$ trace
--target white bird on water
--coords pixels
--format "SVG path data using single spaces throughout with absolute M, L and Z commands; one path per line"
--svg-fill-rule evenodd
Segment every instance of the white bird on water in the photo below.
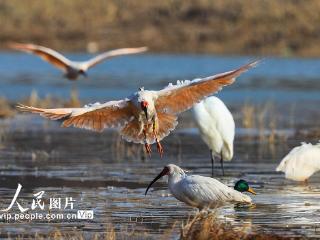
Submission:
M 80 75 L 87 76 L 87 70 L 92 67 L 108 59 L 119 56 L 124 55 L 134 54 L 141 53 L 147 51 L 147 47 L 133 48 L 125 48 L 117 49 L 105 52 L 98 55 L 86 61 L 72 61 L 67 58 L 61 54 L 52 49 L 43 46 L 32 44 L 12 43 L 8 46 L 16 50 L 22 51 L 34 54 L 38 56 L 44 60 L 50 63 L 61 70 L 65 73 L 65 77 L 71 80 L 76 80 Z
M 201 137 L 206 144 L 210 150 L 211 159 L 212 167 L 212 178 L 214 174 L 214 160 L 215 156 L 219 156 L 223 175 L 224 173 L 223 161 L 231 161 L 233 154 L 233 144 L 235 132 L 235 123 L 231 113 L 222 101 L 218 98 L 214 96 L 210 96 L 193 107 L 193 114 L 194 118 L 199 130 Z
M 157 180 L 166 175 L 168 176 L 168 186 L 170 191 L 176 199 L 180 200 L 188 205 L 201 209 L 209 207 L 209 208 L 213 208 L 221 204 L 228 203 L 252 203 L 252 199 L 247 195 L 242 192 L 249 192 L 253 194 L 257 194 L 255 192 L 248 184 L 245 180 L 240 180 L 235 184 L 234 189 L 229 187 L 217 180 L 213 178 L 209 177 L 205 177 L 197 175 L 187 175 L 184 170 L 174 164 L 170 164 L 165 166 L 159 175 L 150 183 L 145 192 L 145 196 L 149 189 Z
M 281 162 L 276 169 L 276 171 L 280 171 L 285 173 L 285 177 L 292 180 L 297 181 L 307 181 L 308 178 L 316 172 L 320 170 L 320 143 L 313 145 L 311 143 L 307 143 L 303 142 L 301 145 L 294 148 L 283 158 Z
M 254 61 L 235 70 L 205 78 L 182 82 L 178 81 L 177 85 L 168 84 L 170 86 L 158 91 L 149 91 L 141 88 L 131 96 L 125 99 L 117 101 L 110 101 L 103 104 L 98 103 L 80 108 L 64 108 L 48 109 L 32 107 L 21 105 L 16 106 L 22 111 L 36 113 L 52 120 L 62 120 L 62 127 L 67 127 L 72 126 L 80 128 L 84 128 L 97 131 L 101 131 L 105 128 L 110 128 L 115 127 L 120 128 L 120 133 L 125 140 L 136 143 L 145 144 L 146 151 L 151 155 L 151 149 L 150 144 L 157 143 L 157 148 L 162 158 L 163 150 L 160 141 L 170 133 L 177 126 L 177 115 L 191 108 L 192 106 L 206 97 L 215 93 L 220 90 L 224 86 L 232 84 L 238 76 L 256 65 L 259 61 Z

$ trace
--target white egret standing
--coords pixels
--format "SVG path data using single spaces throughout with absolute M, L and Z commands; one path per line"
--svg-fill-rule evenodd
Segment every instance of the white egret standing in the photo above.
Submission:
M 241 192 L 249 192 L 253 194 L 257 194 L 255 192 L 248 184 L 245 180 L 240 180 L 235 184 L 234 189 L 227 186 L 217 180 L 213 178 L 196 175 L 192 175 L 188 176 L 181 168 L 173 164 L 168 164 L 170 165 L 165 166 L 161 173 L 150 183 L 145 192 L 145 196 L 149 189 L 157 180 L 166 175 L 168 175 L 168 186 L 170 191 L 175 198 L 191 206 L 201 209 L 208 207 L 212 208 L 217 206 L 217 205 L 229 202 L 234 203 L 251 203 L 252 199 L 247 195 L 246 195 Z
M 147 47 L 133 48 L 125 48 L 117 49 L 105 52 L 98 55 L 86 61 L 72 61 L 65 57 L 61 54 L 52 49 L 43 46 L 32 44 L 12 43 L 8 46 L 14 49 L 34 54 L 53 65 L 61 70 L 65 72 L 65 77 L 71 80 L 76 80 L 80 75 L 87 76 L 87 70 L 92 67 L 108 59 L 119 56 L 133 54 L 141 53 L 147 51 Z
M 176 85 L 169 84 L 169 86 L 159 91 L 149 91 L 142 88 L 129 97 L 125 99 L 117 101 L 110 101 L 103 104 L 98 103 L 86 106 L 82 108 L 64 108 L 48 109 L 32 107 L 22 105 L 16 106 L 22 111 L 35 113 L 52 120 L 62 120 L 62 127 L 67 127 L 72 126 L 80 128 L 84 128 L 97 131 L 101 131 L 105 128 L 111 128 L 113 127 L 120 128 L 120 133 L 124 139 L 130 142 L 145 144 L 146 151 L 151 155 L 151 149 L 150 144 L 156 143 L 159 154 L 162 156 L 163 150 L 160 141 L 174 130 L 177 124 L 177 115 L 191 108 L 195 104 L 210 95 L 222 89 L 222 87 L 233 83 L 238 76 L 256 65 L 259 61 L 256 61 L 243 66 L 235 70 L 220 74 L 201 79 L 196 79 L 192 81 L 188 81 L 180 82 Z
M 194 118 L 199 130 L 201 137 L 206 144 L 210 150 L 211 159 L 212 167 L 212 178 L 214 174 L 214 159 L 216 155 L 220 157 L 222 172 L 224 176 L 224 172 L 223 161 L 231 161 L 233 154 L 233 144 L 235 132 L 235 123 L 231 113 L 222 101 L 218 97 L 212 96 L 205 99 L 193 107 L 193 114 Z
M 283 158 L 281 162 L 276 169 L 276 171 L 280 171 L 285 173 L 285 177 L 292 180 L 297 181 L 305 181 L 312 175 L 316 172 L 320 170 L 320 143 L 313 145 L 311 143 L 307 143 L 303 142 L 301 145 L 294 148 Z

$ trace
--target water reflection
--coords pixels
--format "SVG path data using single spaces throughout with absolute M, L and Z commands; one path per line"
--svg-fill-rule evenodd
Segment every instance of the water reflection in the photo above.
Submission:
M 136 231 L 145 232 L 152 237 L 173 231 L 171 236 L 177 236 L 182 222 L 186 222 L 196 211 L 173 198 L 169 193 L 164 181 L 160 181 L 148 195 L 144 196 L 145 188 L 164 165 L 171 162 L 179 165 L 195 174 L 210 176 L 210 162 L 206 147 L 200 140 L 199 136 L 187 131 L 176 132 L 165 140 L 167 155 L 163 160 L 154 155 L 153 160 L 141 158 L 140 148 L 135 146 L 111 145 L 118 136 L 115 132 L 109 131 L 99 134 L 74 129 L 62 130 L 53 124 L 50 128 L 34 127 L 38 130 L 11 130 L 3 140 L 0 157 L 2 163 L 0 169 L 0 208 L 7 207 L 19 182 L 24 186 L 20 197 L 26 203 L 30 203 L 33 192 L 44 190 L 47 196 L 71 196 L 77 199 L 77 209 L 93 209 L 96 217 L 91 221 L 53 221 L 49 224 L 45 221 L 4 223 L 0 226 L 3 232 L 31 233 L 44 232 L 48 233 L 58 227 L 62 230 L 72 230 L 76 229 L 91 233 L 104 232 L 111 223 L 117 232 L 129 232 Z M 218 209 L 220 218 L 248 231 L 256 229 L 289 235 L 307 235 L 320 237 L 320 233 L 313 231 L 319 223 L 320 206 L 318 202 L 320 189 L 319 184 L 320 180 L 319 175 L 313 177 L 308 185 L 300 185 L 284 179 L 282 174 L 274 172 L 277 162 L 295 142 L 284 142 L 274 145 L 272 152 L 267 145 L 260 145 L 254 140 L 246 140 L 240 136 L 236 139 L 234 160 L 225 164 L 226 176 L 222 178 L 220 169 L 216 170 L 217 178 L 231 186 L 239 177 L 247 179 L 258 194 L 252 197 L 256 205 L 249 207 L 240 207 L 228 205 Z M 127 152 L 130 147 L 131 155 L 122 153 L 112 154 L 117 151 Z M 178 138 L 180 143 L 176 146 Z
M 117 232 L 142 232 L 155 239 L 169 232 L 174 239 L 178 235 L 181 222 L 185 222 L 197 211 L 179 202 L 169 194 L 164 181 L 159 181 L 148 195 L 144 196 L 145 188 L 166 163 L 174 163 L 196 174 L 210 176 L 211 166 L 208 150 L 194 130 L 186 129 L 191 126 L 187 113 L 179 124 L 180 128 L 162 142 L 166 151 L 165 159 L 160 159 L 155 153 L 151 160 L 146 157 L 142 147 L 131 144 L 124 144 L 119 135 L 114 131 L 106 131 L 100 134 L 77 129 L 60 129 L 58 123 L 45 121 L 39 118 L 19 115 L 13 120 L 0 121 L 0 210 L 9 205 L 18 183 L 23 184 L 23 190 L 20 195 L 23 204 L 31 204 L 32 194 L 42 190 L 46 192 L 46 197 L 57 196 L 70 196 L 77 200 L 76 209 L 94 209 L 95 218 L 91 221 L 57 221 L 9 222 L 2 221 L 0 238 L 7 237 L 8 232 L 13 237 L 23 234 L 49 233 L 58 229 L 62 231 L 83 231 L 90 238 L 90 234 L 105 232 L 111 227 Z M 319 201 L 320 185 L 320 174 L 313 176 L 308 185 L 301 185 L 284 179 L 283 175 L 274 171 L 278 162 L 290 149 L 301 141 L 317 141 L 317 139 L 293 138 L 295 131 L 318 127 L 315 119 L 319 119 L 319 91 L 320 59 L 291 59 L 269 58 L 261 65 L 240 78 L 234 85 L 218 94 L 227 103 L 235 117 L 238 128 L 242 120 L 241 109 L 246 102 L 253 102 L 256 111 L 268 107 L 268 113 L 262 112 L 264 124 L 258 121 L 253 129 L 237 129 L 235 148 L 235 156 L 232 162 L 225 162 L 226 176 L 222 178 L 220 168 L 216 169 L 217 178 L 232 187 L 237 178 L 245 178 L 258 194 L 252 197 L 255 204 L 250 207 L 227 205 L 217 210 L 220 218 L 243 230 L 250 231 L 260 229 L 264 231 L 286 235 L 305 235 L 311 237 L 320 238 L 320 231 L 318 231 L 320 207 Z M 123 57 L 98 66 L 89 72 L 89 81 L 82 79 L 75 84 L 67 81 L 61 77 L 61 73 L 36 57 L 17 53 L 0 53 L 1 95 L 16 101 L 28 96 L 34 88 L 41 96 L 49 95 L 69 98 L 70 90 L 76 87 L 83 102 L 105 101 L 111 99 L 119 99 L 129 95 L 140 86 L 159 89 L 178 79 L 189 79 L 229 70 L 253 59 L 252 57 L 229 57 L 202 55 L 183 55 L 149 54 L 137 56 Z M 279 137 L 276 141 L 269 141 L 275 128 Z M 87 59 L 86 54 L 78 54 L 71 59 Z M 274 102 L 271 106 L 268 101 Z

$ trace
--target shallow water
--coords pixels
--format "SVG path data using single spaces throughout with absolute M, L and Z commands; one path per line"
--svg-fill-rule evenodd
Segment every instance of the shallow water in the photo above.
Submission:
M 129 95 L 143 85 L 147 89 L 160 89 L 179 79 L 192 79 L 200 77 L 204 77 L 234 69 L 258 57 L 223 56 L 182 54 L 178 55 L 170 54 L 154 54 L 150 53 L 139 55 L 125 56 L 112 59 L 89 70 L 87 79 L 83 78 L 76 82 L 68 81 L 63 78 L 63 73 L 40 59 L 28 54 L 12 52 L 1 52 L 0 57 L 0 72 L 1 76 L 0 83 L 1 95 L 14 100 L 29 96 L 33 89 L 37 90 L 40 96 L 50 95 L 68 97 L 71 89 L 76 88 L 81 98 L 87 101 L 104 101 L 112 99 L 120 99 Z M 310 102 L 319 101 L 320 82 L 317 78 L 320 74 L 320 59 L 270 58 L 264 59 L 260 65 L 239 78 L 236 83 L 227 88 L 219 94 L 226 102 L 231 103 L 248 100 L 256 102 L 264 102 L 268 100 L 279 101 L 283 103 L 300 102 Z M 86 54 L 67 54 L 71 59 L 78 60 L 88 59 L 91 55 Z
M 44 220 L 22 221 L 8 221 L 1 224 L 1 232 L 13 236 L 21 234 L 32 235 L 38 232 L 49 234 L 57 229 L 63 232 L 68 231 L 81 230 L 86 237 L 105 232 L 112 226 L 118 232 L 135 233 L 137 238 L 145 237 L 157 239 L 161 235 L 168 234 L 172 239 L 178 236 L 181 223 L 186 221 L 197 211 L 174 199 L 168 192 L 165 180 L 160 181 L 145 197 L 144 192 L 147 185 L 162 169 L 165 164 L 174 163 L 189 170 L 191 174 L 210 175 L 210 162 L 207 150 L 194 130 L 179 130 L 163 141 L 166 152 L 165 158 L 160 159 L 154 151 L 152 160 L 143 158 L 139 147 L 126 144 L 114 145 L 119 142 L 117 132 L 107 131 L 101 134 L 92 133 L 84 130 L 68 129 L 60 129 L 55 124 L 43 127 L 40 122 L 33 128 L 24 128 L 20 126 L 3 133 L 0 155 L 1 160 L 0 175 L 0 209 L 4 209 L 10 204 L 18 183 L 22 183 L 23 189 L 18 198 L 23 207 L 30 206 L 34 193 L 45 191 L 44 200 L 54 196 L 75 198 L 74 211 L 85 209 L 94 211 L 94 220 L 53 220 L 49 222 Z M 320 175 L 314 175 L 308 185 L 301 185 L 284 179 L 282 174 L 274 172 L 277 163 L 297 142 L 279 142 L 274 145 L 260 144 L 239 134 L 235 144 L 235 157 L 232 162 L 225 162 L 226 177 L 222 177 L 220 169 L 216 168 L 217 178 L 230 186 L 239 178 L 247 179 L 258 194 L 252 197 L 255 204 L 250 207 L 236 207 L 232 205 L 223 206 L 217 210 L 219 218 L 249 231 L 259 230 L 287 235 L 297 236 L 320 237 L 320 229 L 318 231 L 320 207 L 319 202 L 320 184 Z M 15 205 L 11 212 L 20 212 Z M 64 213 L 74 212 L 72 210 L 60 210 Z
M 128 238 L 152 238 L 157 239 L 165 234 L 176 240 L 182 222 L 186 222 L 196 211 L 173 198 L 169 193 L 164 180 L 155 185 L 154 189 L 144 196 L 145 188 L 167 163 L 175 163 L 193 174 L 210 175 L 210 163 L 208 151 L 200 139 L 195 129 L 189 129 L 190 116 L 186 113 L 180 122 L 179 129 L 163 141 L 166 153 L 164 159 L 159 159 L 154 149 L 152 160 L 145 158 L 141 147 L 123 143 L 115 131 L 107 131 L 101 134 L 75 129 L 60 129 L 56 123 L 45 121 L 37 117 L 33 118 L 19 115 L 13 120 L 0 121 L 0 200 L 0 210 L 6 208 L 10 203 L 19 182 L 23 187 L 18 199 L 22 206 L 30 208 L 34 193 L 45 191 L 44 200 L 53 197 L 72 197 L 76 200 L 74 210 L 51 211 L 55 213 L 73 213 L 79 210 L 94 210 L 94 220 L 51 220 L 49 225 L 47 220 L 20 221 L 4 220 L 0 227 L 1 236 L 33 235 L 37 233 L 49 234 L 58 229 L 63 232 L 81 230 L 85 237 L 91 237 L 97 233 L 109 232 L 112 227 L 118 233 L 127 233 Z M 236 207 L 229 205 L 217 209 L 220 218 L 249 231 L 259 230 L 286 235 L 316 237 L 320 238 L 319 220 L 320 206 L 318 202 L 320 190 L 320 178 L 319 174 L 312 177 L 309 185 L 302 185 L 284 179 L 284 175 L 273 171 L 281 158 L 302 141 L 310 141 L 314 143 L 319 139 L 309 139 L 302 136 L 295 136 L 296 130 L 311 130 L 319 127 L 319 120 L 320 59 L 294 59 L 268 58 L 260 65 L 239 78 L 235 84 L 223 90 L 219 95 L 227 104 L 237 121 L 241 120 L 239 108 L 247 101 L 257 104 L 272 101 L 276 111 L 272 113 L 277 121 L 277 135 L 284 136 L 274 144 L 258 142 L 261 131 L 269 135 L 270 130 L 245 129 L 237 128 L 234 161 L 225 163 L 226 176 L 222 178 L 220 169 L 216 169 L 217 178 L 230 186 L 239 178 L 247 179 L 258 194 L 252 197 L 255 205 L 251 207 Z M 178 79 L 191 79 L 230 70 L 247 62 L 255 57 L 227 57 L 203 55 L 182 55 L 150 54 L 116 58 L 89 71 L 89 80 L 81 79 L 77 82 L 70 82 L 64 79 L 59 71 L 35 57 L 18 53 L 0 53 L 0 94 L 14 101 L 29 96 L 32 89 L 36 90 L 42 97 L 48 94 L 65 98 L 69 97 L 70 89 L 77 88 L 82 102 L 93 102 L 124 98 L 140 86 L 159 89 Z M 71 54 L 72 59 L 84 59 L 89 56 L 85 54 Z M 17 206 L 13 207 L 12 213 L 19 213 Z M 46 208 L 39 212 L 48 213 Z
M 28 98 L 34 89 L 40 97 L 50 96 L 66 99 L 70 98 L 70 90 L 77 90 L 79 98 L 83 104 L 122 99 L 129 96 L 140 87 L 143 86 L 147 89 L 160 89 L 166 86 L 171 82 L 175 84 L 178 79 L 192 79 L 200 77 L 204 77 L 234 69 L 257 58 L 253 56 L 225 56 L 186 54 L 155 54 L 151 53 L 115 58 L 88 70 L 88 78 L 80 77 L 79 81 L 69 81 L 63 78 L 63 73 L 37 57 L 28 54 L 16 52 L 0 52 L 0 96 L 10 99 L 12 103 Z M 258 66 L 239 77 L 235 83 L 216 94 L 225 102 L 235 118 L 237 125 L 241 124 L 241 110 L 246 103 L 257 106 L 255 115 L 267 108 L 267 115 L 266 126 L 270 118 L 280 129 L 295 128 L 315 128 L 320 126 L 315 119 L 319 119 L 320 115 L 318 108 L 320 100 L 320 83 L 318 79 L 320 74 L 320 59 L 280 58 L 264 58 Z M 79 53 L 66 55 L 72 59 L 79 60 L 88 59 L 92 55 Z

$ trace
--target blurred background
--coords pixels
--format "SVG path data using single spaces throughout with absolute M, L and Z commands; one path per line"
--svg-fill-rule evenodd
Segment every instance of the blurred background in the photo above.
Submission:
M 21 196 L 27 204 L 32 193 L 42 190 L 49 196 L 59 194 L 77 199 L 77 209 L 94 209 L 96 218 L 92 221 L 71 223 L 67 221 L 6 223 L 0 226 L 4 237 L 7 232 L 14 236 L 42 234 L 46 236 L 57 230 L 63 233 L 78 230 L 85 238 L 112 233 L 129 240 L 135 231 L 138 240 L 145 237 L 158 239 L 160 235 L 168 234 L 175 239 L 179 235 L 181 222 L 187 220 L 192 211 L 169 195 L 163 182 L 149 197 L 144 197 L 144 188 L 166 163 L 175 163 L 197 174 L 210 176 L 210 162 L 208 150 L 200 138 L 189 111 L 179 118 L 178 129 L 163 141 L 165 156 L 162 160 L 154 153 L 151 160 L 147 158 L 142 146 L 123 142 L 117 131 L 107 130 L 100 134 L 81 129 L 61 129 L 58 122 L 51 122 L 29 114 L 19 114 L 15 108 L 17 102 L 40 107 L 78 107 L 88 103 L 101 102 L 125 98 L 143 85 L 146 89 L 160 89 L 179 79 L 193 79 L 231 70 L 258 58 L 265 58 L 257 67 L 244 74 L 231 86 L 226 87 L 216 95 L 223 100 L 232 113 L 236 123 L 235 156 L 232 162 L 225 163 L 226 177 L 217 169 L 217 178 L 230 185 L 238 178 L 246 178 L 259 194 L 255 196 L 256 208 L 249 209 L 226 206 L 220 212 L 223 219 L 243 229 L 243 222 L 251 230 L 262 229 L 269 232 L 293 236 L 312 236 L 319 239 L 320 235 L 316 230 L 320 208 L 316 202 L 319 195 L 319 176 L 311 179 L 311 187 L 297 186 L 284 179 L 283 175 L 274 172 L 276 165 L 292 148 L 304 141 L 316 143 L 320 136 L 319 108 L 320 72 L 320 1 L 316 0 L 164 0 L 160 1 L 138 0 L 45 0 L 0 0 L 0 199 L 0 208 L 9 204 L 19 181 L 26 188 Z M 63 73 L 36 56 L 15 51 L 8 48 L 10 42 L 34 43 L 55 49 L 73 60 L 85 60 L 101 52 L 115 48 L 149 46 L 149 51 L 143 54 L 120 57 L 108 60 L 89 70 L 87 78 L 81 77 L 76 81 L 69 81 L 63 77 Z
M 266 57 L 259 67 L 250 71 L 236 83 L 219 93 L 220 97 L 240 114 L 254 110 L 242 109 L 248 105 L 272 105 L 274 110 L 281 109 L 275 117 L 278 125 L 290 127 L 295 123 L 305 126 L 308 120 L 314 126 L 313 118 L 318 116 L 314 106 L 318 104 L 320 83 L 318 79 L 320 72 L 320 61 L 317 57 L 320 53 L 318 46 L 320 33 L 318 8 L 320 10 L 320 2 L 316 0 L 309 0 L 307 5 L 304 0 L 261 0 L 257 1 L 245 0 L 205 0 L 193 1 L 165 0 L 161 1 L 99 0 L 94 1 L 78 0 L 32 1 L 5 0 L 0 2 L 0 49 L 4 50 L 0 54 L 1 96 L 12 104 L 18 101 L 35 104 L 38 97 L 42 100 L 42 106 L 49 105 L 54 98 L 54 105 L 62 101 L 72 101 L 61 105 L 73 105 L 80 106 L 87 102 L 104 101 L 126 97 L 141 86 L 151 89 L 159 89 L 178 79 L 192 79 L 230 70 L 257 58 Z M 63 78 L 62 73 L 37 57 L 8 49 L 10 42 L 33 43 L 43 45 L 61 52 L 73 60 L 85 60 L 100 52 L 116 48 L 148 46 L 150 51 L 145 54 L 119 57 L 98 65 L 88 72 L 89 78 L 81 78 L 76 82 L 70 82 Z M 310 120 L 297 118 L 301 113 L 310 116 Z M 0 115 L 7 115 L 6 111 Z
M 63 51 L 94 51 L 122 47 L 126 45 L 148 45 L 152 51 L 158 52 L 230 54 L 259 54 L 283 56 L 294 56 L 315 57 L 320 55 L 318 44 L 320 32 L 318 11 L 320 4 L 317 0 L 297 0 L 261 0 L 257 1 L 245 0 L 170 0 L 156 1 L 140 0 L 136 1 L 124 0 L 98 0 L 94 1 L 78 0 L 31 1 L 4 0 L 0 1 L 0 24 L 1 30 L 0 45 L 3 49 L 8 41 L 33 42 L 50 46 Z

